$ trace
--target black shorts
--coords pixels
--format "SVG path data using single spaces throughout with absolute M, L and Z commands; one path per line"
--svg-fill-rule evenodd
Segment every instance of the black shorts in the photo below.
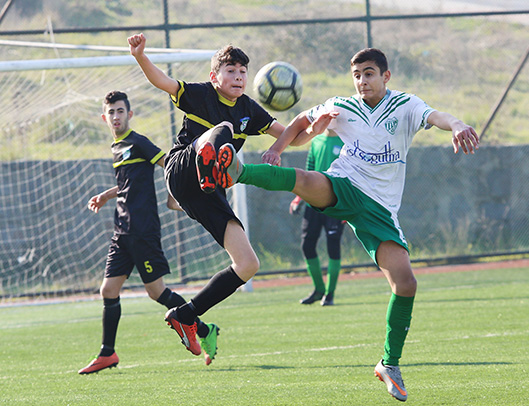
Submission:
M 129 277 L 134 267 L 136 267 L 144 284 L 152 282 L 165 275 L 170 273 L 169 265 L 161 246 L 160 236 L 139 237 L 132 235 L 126 235 L 114 234 L 111 240 L 107 258 L 105 273 L 106 278 L 125 275 Z
M 341 239 L 345 224 L 340 220 L 326 215 L 313 209 L 311 206 L 306 206 L 302 223 L 302 248 L 306 258 L 313 258 L 317 257 L 317 253 L 316 248 L 322 228 L 325 230 L 329 258 L 334 259 L 341 259 Z
M 234 213 L 227 199 L 225 190 L 218 185 L 216 189 L 213 193 L 207 194 L 202 191 L 199 184 L 196 166 L 196 153 L 192 145 L 188 145 L 186 148 L 178 150 L 172 150 L 171 155 L 167 157 L 165 164 L 165 174 L 166 184 L 169 191 L 189 217 L 199 222 L 214 238 L 224 248 L 224 237 L 228 221 L 235 220 L 243 227 L 241 222 Z
M 302 223 L 302 238 L 304 239 L 310 237 L 318 237 L 323 227 L 324 228 L 326 235 L 337 235 L 339 240 L 343 232 L 345 223 L 343 221 L 326 215 L 313 209 L 312 207 L 306 206 Z

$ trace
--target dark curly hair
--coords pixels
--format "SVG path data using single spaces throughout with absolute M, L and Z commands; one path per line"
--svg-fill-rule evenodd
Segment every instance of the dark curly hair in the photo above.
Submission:
M 113 104 L 120 100 L 123 100 L 125 104 L 127 111 L 130 111 L 130 102 L 129 102 L 127 94 L 123 92 L 115 90 L 114 90 L 107 93 L 103 101 L 103 109 L 104 111 L 105 105 L 112 104 Z

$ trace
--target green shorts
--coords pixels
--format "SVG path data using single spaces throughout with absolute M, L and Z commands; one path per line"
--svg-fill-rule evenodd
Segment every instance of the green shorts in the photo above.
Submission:
M 324 173 L 330 180 L 337 199 L 336 205 L 322 210 L 315 208 L 316 210 L 321 212 L 328 216 L 347 221 L 353 230 L 367 252 L 376 264 L 376 252 L 381 242 L 386 241 L 394 241 L 409 251 L 407 243 L 398 221 L 397 215 L 392 213 L 377 202 L 352 185 L 349 179 L 345 178 L 334 177 Z

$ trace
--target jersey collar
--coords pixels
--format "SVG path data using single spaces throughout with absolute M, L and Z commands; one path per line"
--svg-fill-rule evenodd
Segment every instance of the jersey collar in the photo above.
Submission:
M 385 95 L 379 102 L 376 106 L 372 108 L 362 99 L 361 99 L 364 106 L 364 107 L 368 109 L 370 113 L 372 113 L 384 102 L 388 99 L 391 92 L 389 89 L 386 89 L 386 93 Z
M 215 90 L 217 93 L 219 101 L 224 104 L 230 107 L 231 107 L 235 106 L 236 102 L 237 101 L 231 101 L 222 96 L 217 90 L 216 88 Z
M 121 136 L 114 141 L 117 142 L 118 142 L 126 138 L 132 131 L 132 129 L 129 129 L 128 131 Z

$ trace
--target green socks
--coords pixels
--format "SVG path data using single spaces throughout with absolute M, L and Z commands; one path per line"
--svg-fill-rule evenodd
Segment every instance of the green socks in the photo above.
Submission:
M 325 293 L 325 286 L 322 275 L 322 272 L 319 259 L 318 257 L 310 259 L 306 259 L 307 271 L 311 277 L 316 291 L 321 293 Z
M 276 191 L 293 191 L 296 181 L 296 175 L 295 168 L 287 168 L 269 165 L 270 164 L 245 164 L 238 180 L 239 183 L 250 184 L 267 190 Z
M 397 366 L 402 353 L 402 351 L 407 334 L 410 327 L 412 310 L 413 308 L 414 297 L 405 297 L 392 294 L 389 303 L 387 311 L 387 322 L 386 337 L 383 361 L 385 365 L 392 365 Z
M 340 271 L 341 267 L 341 259 L 329 259 L 327 273 L 327 281 L 326 294 L 331 294 L 335 291 Z
M 326 294 L 333 294 L 336 288 L 337 283 L 339 274 L 341 267 L 341 260 L 329 259 L 329 262 L 327 272 L 327 283 L 326 287 L 323 280 L 322 271 L 319 259 L 319 256 L 314 258 L 305 260 L 308 272 L 313 282 L 316 291 Z

